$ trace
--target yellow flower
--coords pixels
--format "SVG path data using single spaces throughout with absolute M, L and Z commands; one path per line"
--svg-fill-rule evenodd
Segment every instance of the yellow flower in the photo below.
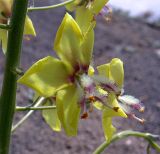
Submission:
M 8 24 L 9 23 L 9 19 L 11 16 L 11 9 L 13 1 L 14 0 L 0 0 L 0 23 L 4 24 Z M 26 18 L 24 30 L 24 34 L 27 35 L 31 35 L 35 36 L 36 34 L 31 20 L 27 15 Z M 7 45 L 8 31 L 3 29 L 0 29 L 0 41 L 2 45 L 3 52 L 5 53 L 6 51 Z
M 102 110 L 103 114 L 102 115 L 102 124 L 105 136 L 108 142 L 109 142 L 112 137 L 112 136 L 116 129 L 115 128 L 112 124 L 112 117 L 117 116 L 121 116 L 126 118 L 127 116 L 123 110 L 121 108 L 117 100 L 117 96 L 115 95 L 120 95 L 121 91 L 122 87 L 123 89 L 124 72 L 123 67 L 123 63 L 120 59 L 116 58 L 113 58 L 111 62 L 107 64 L 101 65 L 97 67 L 99 74 L 102 78 L 104 77 L 104 79 L 100 79 L 101 80 L 101 85 L 100 85 L 102 89 L 108 92 L 108 95 L 106 99 L 106 102 L 109 107 L 103 107 Z M 112 109 L 116 108 L 115 109 L 115 110 Z M 112 108 L 109 108 L 110 107 Z
M 56 96 L 56 103 L 58 116 L 65 131 L 67 135 L 72 136 L 77 135 L 77 130 L 80 113 L 80 104 L 83 93 L 82 91 L 87 87 L 82 83 L 86 82 L 84 80 L 89 78 L 88 75 L 89 67 L 91 59 L 91 55 L 93 47 L 83 34 L 79 26 L 72 17 L 68 14 L 66 14 L 57 32 L 54 44 L 54 48 L 60 60 L 49 56 L 40 60 L 33 65 L 18 81 L 18 82 L 26 85 L 30 87 L 36 91 L 39 95 L 47 97 L 51 97 Z M 88 82 L 87 88 L 88 86 L 93 82 Z M 90 75 L 93 71 L 91 68 Z
M 124 74 L 123 63 L 120 59 L 116 58 L 113 58 L 110 63 L 102 65 L 97 67 L 100 77 L 100 78 L 96 80 L 100 80 L 100 87 L 105 91 L 109 94 L 108 95 L 105 102 L 106 102 L 107 106 L 106 105 L 100 106 L 100 110 L 101 108 L 103 112 L 102 119 L 102 124 L 104 131 L 105 136 L 108 142 L 109 142 L 112 137 L 112 136 L 116 129 L 115 128 L 112 124 L 112 117 L 119 116 L 126 118 L 133 118 L 143 123 L 145 121 L 135 116 L 131 109 L 136 109 L 142 112 L 144 109 L 144 108 L 140 103 L 140 101 L 132 96 L 127 95 L 123 95 L 122 96 L 123 92 Z

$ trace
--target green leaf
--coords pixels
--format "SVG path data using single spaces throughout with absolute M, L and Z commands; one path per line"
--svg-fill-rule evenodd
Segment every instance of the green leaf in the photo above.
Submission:
M 46 122 L 50 127 L 53 131 L 61 131 L 61 124 L 59 118 L 58 119 L 57 109 L 47 109 L 49 110 L 44 110 L 43 109 L 42 114 Z M 48 106 L 53 105 L 53 103 L 51 104 L 48 100 L 44 105 L 44 106 Z
M 18 82 L 27 86 L 35 90 L 40 96 L 49 97 L 54 96 L 56 92 L 57 91 L 69 85 L 68 76 L 68 72 L 67 74 L 66 68 L 62 61 L 59 60 L 55 58 L 49 56 L 47 57 L 42 59 L 37 62 L 31 66 L 31 67 L 18 81 Z
M 75 136 L 77 135 L 78 125 L 80 114 L 80 107 L 78 105 L 78 91 L 77 91 L 75 86 L 71 86 L 59 91 L 58 92 L 56 98 L 56 103 L 58 115 L 62 125 L 64 129 L 66 134 L 69 136 Z

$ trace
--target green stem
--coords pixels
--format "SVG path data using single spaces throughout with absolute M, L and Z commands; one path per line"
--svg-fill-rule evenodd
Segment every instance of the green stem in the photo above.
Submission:
M 159 136 L 158 135 L 154 135 L 149 133 L 143 133 L 135 131 L 124 131 L 119 133 L 118 133 L 114 135 L 110 142 L 106 142 L 106 141 L 99 146 L 93 153 L 94 154 L 100 154 L 112 143 L 113 143 L 118 140 L 131 136 L 140 137 L 138 138 L 143 138 L 149 142 L 149 143 L 152 147 L 153 148 L 159 152 L 160 152 L 160 146 L 153 140 L 159 138 Z
M 46 106 L 32 107 L 21 107 L 17 106 L 16 109 L 16 111 L 21 111 L 34 110 L 45 110 L 52 109 L 56 109 L 56 106 Z
M 10 25 L 4 24 L 0 24 L 0 28 L 3 29 L 9 30 L 11 27 Z
M 17 85 L 17 75 L 18 74 L 14 73 L 15 68 L 17 68 L 19 64 L 23 35 L 25 20 L 26 14 L 27 12 L 28 0 L 14 0 L 14 1 L 11 20 L 10 24 L 12 28 L 9 32 L 8 39 L 8 44 L 7 48 L 6 59 L 4 77 L 1 95 L 0 100 L 0 154 L 8 154 L 9 150 L 10 139 L 12 122 L 14 114 L 15 108 L 16 91 Z
M 26 121 L 34 112 L 34 110 L 32 110 L 28 112 L 19 122 L 12 127 L 12 133 L 19 127 L 25 122 L 23 121 Z M 46 101 L 46 98 L 42 97 L 41 98 L 37 100 L 34 106 L 35 107 L 37 107 L 42 104 Z
M 34 11 L 47 10 L 56 8 L 61 7 L 74 2 L 76 0 L 70 0 L 57 4 L 49 6 L 37 7 L 32 7 L 28 8 L 28 11 Z

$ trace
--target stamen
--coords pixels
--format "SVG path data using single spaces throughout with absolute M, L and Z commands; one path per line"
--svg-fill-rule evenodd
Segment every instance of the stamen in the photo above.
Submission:
M 93 106 L 94 105 L 90 104 L 89 112 L 93 112 Z
M 145 107 L 141 104 L 140 100 L 132 96 L 128 95 L 122 95 L 124 96 L 119 96 L 118 99 L 122 104 L 127 105 L 132 108 L 138 110 L 140 112 L 144 112 Z
M 142 124 L 144 124 L 145 120 L 146 119 L 141 118 L 143 119 L 141 119 L 134 114 L 128 114 L 128 117 L 131 118 L 132 118 L 138 121 Z
M 138 104 L 131 105 L 134 109 L 138 110 L 138 111 L 143 113 L 145 109 L 144 105 L 143 107 L 140 103 Z
M 90 96 L 89 99 L 89 101 L 93 103 L 94 102 L 96 101 L 95 96 Z
M 94 81 L 102 87 L 102 89 L 106 90 L 108 92 L 113 92 L 117 95 L 119 96 L 121 93 L 122 89 L 117 86 L 116 83 L 105 77 L 97 75 L 95 75 L 92 77 Z

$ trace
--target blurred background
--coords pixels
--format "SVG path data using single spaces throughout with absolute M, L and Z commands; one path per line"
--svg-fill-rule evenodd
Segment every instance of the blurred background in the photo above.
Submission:
M 114 118 L 114 124 L 118 131 L 129 129 L 160 134 L 160 70 L 159 72 L 160 64 L 160 10 L 159 12 L 160 1 L 156 0 L 152 1 L 148 0 L 110 0 L 109 5 L 113 10 L 112 16 L 109 23 L 101 17 L 98 17 L 97 22 L 97 26 L 95 31 L 94 66 L 108 62 L 115 57 L 121 58 L 124 62 L 125 72 L 125 83 L 124 88 L 126 93 L 132 95 L 141 99 L 146 108 L 146 112 L 137 116 L 146 118 L 146 123 L 142 125 L 136 121 L 128 119 Z M 79 128 L 79 132 L 77 137 L 71 138 L 66 137 L 63 131 L 61 133 L 53 132 L 44 121 L 39 111 L 37 111 L 19 128 L 14 133 L 12 137 L 11 154 L 91 154 L 97 146 L 98 146 L 105 140 L 101 126 L 101 113 L 95 110 L 95 111 L 91 113 L 89 119 L 80 121 Z M 29 14 L 34 24 L 38 36 L 28 41 L 24 38 L 21 66 L 25 71 L 35 62 L 41 58 L 50 55 L 55 55 L 52 49 L 56 31 L 65 13 L 65 8 L 59 8 L 54 10 L 31 12 Z M 103 154 L 146 154 L 147 143 L 142 139 L 141 139 L 131 137 L 110 146 Z M 33 91 L 22 86 L 19 86 L 17 99 L 18 105 L 28 105 L 25 103 L 30 102 L 33 95 Z M 34 0 L 34 6 L 41 6 L 59 3 L 60 1 L 56 0 Z M 0 84 L 1 86 L 3 74 L 2 73 L 4 69 L 4 55 L 0 51 Z M 15 124 L 23 115 L 23 113 L 18 112 L 15 117 Z M 158 154 L 153 149 L 150 154 Z M 33 1 L 29 4 L 32 5 Z

